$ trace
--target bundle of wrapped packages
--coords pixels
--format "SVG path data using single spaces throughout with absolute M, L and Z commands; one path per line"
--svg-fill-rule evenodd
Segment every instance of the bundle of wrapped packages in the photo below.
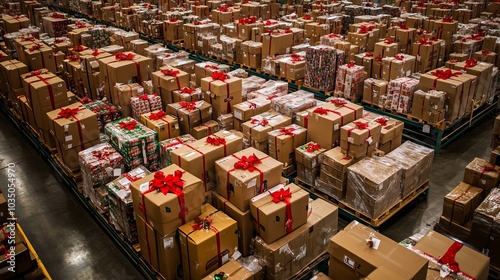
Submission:
M 139 123 L 135 120 L 129 117 L 124 118 L 110 123 L 105 126 L 105 133 L 110 136 L 111 144 L 114 148 L 118 150 L 123 157 L 126 165 L 129 169 L 142 165 L 151 170 L 157 170 L 159 167 L 159 149 L 158 136 L 156 132 Z
M 96 100 L 86 103 L 84 103 L 83 106 L 95 113 L 96 113 L 98 121 L 98 127 L 101 132 L 104 132 L 105 125 L 113 121 L 117 120 L 121 118 L 121 113 L 119 109 L 112 104 L 100 100 Z
M 142 166 L 139 166 L 126 173 L 124 173 L 110 183 L 106 184 L 107 198 L 109 205 L 109 214 L 110 221 L 116 230 L 122 233 L 130 244 L 136 244 L 138 240 L 137 228 L 134 214 L 130 184 L 150 174 L 148 170 Z
M 294 171 L 295 156 L 294 154 L 296 148 L 305 144 L 307 136 L 307 129 L 294 124 L 287 126 L 268 132 L 268 147 L 269 154 L 272 158 L 276 159 L 284 164 L 284 168 L 290 167 Z
M 321 45 L 319 46 L 312 46 L 307 49 L 306 54 L 306 70 L 304 84 L 311 87 L 324 91 L 333 91 L 335 87 L 335 80 L 337 65 L 337 51 L 332 47 Z
M 366 112 L 362 117 L 373 122 L 379 123 L 381 126 L 381 130 L 379 142 L 378 149 L 386 154 L 393 150 L 401 145 L 402 141 L 403 132 L 404 124 L 403 122 L 386 116 L 382 116 L 371 112 Z
M 445 107 L 446 93 L 442 91 L 432 90 L 425 92 L 421 90 L 414 91 L 413 99 L 413 103 L 411 111 L 411 115 L 417 118 L 421 119 L 425 122 L 433 124 L 437 123 L 444 120 L 445 114 Z
M 232 113 L 232 108 L 234 105 L 242 102 L 242 78 L 231 77 L 225 73 L 215 71 L 208 77 L 201 79 L 201 88 L 204 94 L 204 100 L 210 103 L 213 109 L 213 117 L 216 118 L 224 114 Z
M 341 127 L 340 144 L 343 153 L 348 157 L 355 159 L 362 158 L 371 154 L 377 146 L 379 141 L 381 130 L 381 124 L 376 122 L 372 122 L 366 119 L 361 118 L 353 122 L 347 124 Z
M 161 110 L 156 110 L 149 113 L 141 114 L 141 123 L 152 129 L 158 133 L 159 142 L 160 141 L 172 138 L 179 136 L 180 130 L 178 122 L 177 117 L 170 115 L 168 115 L 165 111 Z
M 381 97 L 381 98 L 385 99 L 385 108 L 401 113 L 406 114 L 411 112 L 413 94 L 416 90 L 419 83 L 419 80 L 411 78 L 398 78 L 389 82 L 388 90 L 386 95 Z
M 315 98 L 313 93 L 302 90 L 300 90 L 289 94 L 274 98 L 271 101 L 271 108 L 276 111 L 284 115 L 289 117 L 294 118 L 296 113 L 316 106 L 317 102 Z
M 164 168 L 172 164 L 172 159 L 170 153 L 174 150 L 179 148 L 185 144 L 189 144 L 196 141 L 197 139 L 193 137 L 189 134 L 185 134 L 174 138 L 164 140 L 160 142 L 160 152 L 161 164 L 162 168 Z
M 212 106 L 208 102 L 202 101 L 198 101 L 186 102 L 182 101 L 177 103 L 168 104 L 166 109 L 166 113 L 176 117 L 179 124 L 180 129 L 180 133 L 185 134 L 190 134 L 193 128 L 209 121 L 212 119 Z
M 105 185 L 117 177 L 121 176 L 125 169 L 123 158 L 112 146 L 107 143 L 102 143 L 85 150 L 79 152 L 79 163 L 82 171 L 83 189 L 83 194 L 87 196 L 97 209 L 100 209 L 102 213 L 107 212 L 108 203 L 106 198 L 107 194 L 105 189 Z
M 485 160 L 480 158 L 475 158 L 466 166 L 464 174 L 464 182 L 483 189 L 484 191 L 484 196 L 488 194 L 492 189 L 497 188 L 500 182 L 500 167 L 492 164 Z
M 352 61 L 347 64 L 339 66 L 337 72 L 337 76 L 335 88 L 335 92 L 336 96 L 343 97 L 352 100 L 358 100 L 362 96 L 363 92 L 363 84 L 366 77 L 366 73 L 363 66 L 355 65 L 353 61 Z
M 320 169 L 319 176 L 314 182 L 314 187 L 320 191 L 338 200 L 342 199 L 345 197 L 347 185 L 347 168 L 354 163 L 353 159 L 345 156 L 345 155 L 342 151 L 341 147 L 337 147 L 323 153 L 319 156 L 317 165 Z
M 380 78 L 387 81 L 403 77 L 409 77 L 414 72 L 415 66 L 415 62 L 416 60 L 414 56 L 403 54 L 399 54 L 392 57 L 388 57 L 382 58 L 382 75 Z
M 271 110 L 269 111 L 255 116 L 249 121 L 243 123 L 242 127 L 244 139 L 244 147 L 254 147 L 260 151 L 268 153 L 268 132 L 292 124 L 291 118 L 280 114 L 277 112 Z
M 250 99 L 258 98 L 259 97 L 263 97 L 269 100 L 271 100 L 274 98 L 285 95 L 288 93 L 288 83 L 283 81 L 278 81 L 268 80 L 268 81 L 262 84 L 259 89 L 251 92 L 247 92 L 247 100 Z

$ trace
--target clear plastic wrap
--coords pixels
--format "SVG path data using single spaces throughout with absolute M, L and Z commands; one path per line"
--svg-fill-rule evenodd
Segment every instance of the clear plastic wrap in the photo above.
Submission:
M 482 189 L 472 186 L 466 183 L 461 182 L 460 184 L 447 194 L 444 198 L 443 209 L 442 216 L 447 219 L 450 223 L 454 223 L 458 225 L 463 225 L 467 223 L 472 216 L 473 212 L 479 205 L 481 201 L 482 197 Z
M 137 243 L 137 231 L 130 187 L 130 183 L 138 180 L 151 173 L 147 169 L 142 166 L 140 166 L 128 172 L 123 174 L 119 177 L 106 185 L 106 190 L 108 194 L 110 221 L 116 230 L 123 233 L 129 243 L 133 244 Z
M 243 78 L 241 79 L 249 78 L 248 76 L 248 72 L 241 68 L 234 70 L 230 72 L 228 72 L 228 75 L 234 77 Z M 243 79 L 243 83 L 245 82 Z
M 132 113 L 133 118 L 137 120 L 140 120 L 142 114 L 149 113 L 156 110 L 160 110 L 162 107 L 162 101 L 160 96 L 156 95 L 142 95 L 138 97 L 131 97 L 130 102 Z
M 271 101 L 271 108 L 276 111 L 280 113 L 289 117 L 294 118 L 296 113 L 316 106 L 317 104 L 316 100 L 313 93 L 302 90 L 298 90 L 300 91 L 293 92 L 289 94 L 274 98 Z
M 124 172 L 125 168 L 123 157 L 108 143 L 102 143 L 82 151 L 78 153 L 79 158 L 79 162 L 82 174 L 83 188 L 83 194 L 90 198 L 91 202 L 104 213 L 107 208 L 107 201 L 105 201 L 106 192 L 104 188 L 107 183 L 119 176 Z
M 233 107 L 233 114 L 235 118 L 241 121 L 246 121 L 250 120 L 253 116 L 269 111 L 271 108 L 271 100 L 261 97 L 251 99 L 235 105 Z
M 277 97 L 280 96 L 286 95 L 288 92 L 288 83 L 283 81 L 278 81 L 270 80 L 262 84 L 260 89 L 247 94 L 247 100 L 250 99 L 258 98 L 260 96 L 264 96 L 265 98 L 272 99 Z
M 402 181 L 403 179 L 401 198 L 403 198 L 412 191 L 418 188 L 428 180 L 432 165 L 433 157 L 434 153 L 433 149 L 428 148 L 410 141 L 407 141 L 400 146 L 386 155 L 386 157 L 397 161 L 402 170 Z
M 348 167 L 346 199 L 346 202 L 360 212 L 371 218 L 377 218 L 394 205 L 401 198 L 401 190 L 402 170 L 399 162 L 387 157 L 375 157 L 373 158 L 365 158 L 358 162 Z
M 481 188 L 485 190 L 485 194 L 489 193 L 491 189 L 498 187 L 500 179 L 500 167 L 491 165 L 489 162 L 481 158 L 475 158 L 466 166 L 464 174 L 464 182 Z

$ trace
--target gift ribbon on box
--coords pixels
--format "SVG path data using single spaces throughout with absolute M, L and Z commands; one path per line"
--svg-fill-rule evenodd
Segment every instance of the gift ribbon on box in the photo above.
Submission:
M 210 230 L 214 232 L 215 233 L 217 248 L 217 252 L 218 266 L 220 267 L 223 265 L 221 251 L 220 231 L 214 226 L 212 224 L 213 220 L 211 216 L 219 211 L 215 211 L 217 212 L 212 213 L 204 218 L 205 219 L 201 219 L 198 217 L 194 220 L 194 224 L 192 225 L 193 231 L 188 234 L 187 236 L 199 230 Z M 224 274 L 224 272 L 221 273 Z
M 56 118 L 54 119 L 62 119 L 60 118 L 69 119 L 73 119 L 76 121 L 76 125 L 77 125 L 80 144 L 81 151 L 82 150 L 86 149 L 85 148 L 82 130 L 81 125 L 81 123 L 77 116 L 77 113 L 81 110 L 86 109 L 83 107 L 78 107 L 76 108 L 66 108 L 60 109 Z
M 32 77 L 36 77 L 39 79 L 29 82 L 28 83 L 28 99 L 30 102 L 30 104 L 33 104 L 31 88 L 30 84 L 47 79 L 55 78 L 56 76 L 52 74 L 53 73 L 48 74 L 50 72 L 44 72 L 41 70 L 36 70 L 38 71 L 33 71 L 28 75 L 23 78 L 26 79 Z M 52 88 L 49 84 L 48 88 L 49 90 L 49 97 L 51 101 L 52 109 L 56 109 L 55 106 L 54 96 L 53 95 Z M 47 74 L 49 75 L 45 78 L 39 75 L 45 74 L 48 73 Z M 15 63 L 10 62 L 13 64 Z
M 280 134 L 274 136 L 275 155 L 274 159 L 278 159 L 278 151 L 279 153 L 278 145 L 277 141 L 279 136 L 291 136 L 293 140 L 293 138 L 295 135 L 295 128 L 293 127 L 280 127 L 279 130 Z
M 355 126 L 347 130 L 347 137 L 348 135 L 347 143 L 347 147 L 346 151 L 347 155 L 345 158 L 346 159 L 350 159 L 349 155 L 350 147 L 350 143 L 349 139 L 353 130 L 355 129 L 362 130 L 368 130 L 368 136 L 361 144 L 362 146 L 366 142 L 371 138 L 371 131 L 369 128 L 369 124 L 368 122 L 364 122 L 354 121 L 353 123 L 354 125 Z M 367 156 L 368 154 L 369 147 L 371 144 L 369 143 L 367 147 L 366 154 Z
M 269 193 L 272 197 L 273 202 L 277 204 L 283 201 L 286 205 L 286 213 L 285 217 L 286 223 L 285 221 L 286 234 L 288 234 L 292 232 L 293 227 L 293 223 L 292 210 L 290 200 L 292 198 L 292 194 L 289 188 L 285 190 L 284 188 L 280 188 L 280 189 L 274 192 L 269 192 Z M 257 211 L 257 218 L 259 219 L 258 215 L 259 211 Z M 260 226 L 259 227 L 259 234 L 260 232 Z M 259 226 L 261 224 L 258 222 Z
M 123 61 L 131 61 L 135 63 L 136 67 L 138 82 L 138 84 L 142 84 L 141 71 L 139 62 L 134 60 L 135 55 L 133 54 L 135 53 L 130 53 L 126 54 L 122 52 L 118 52 L 120 53 L 115 54 L 115 61 L 110 62 L 109 64 L 118 62 Z M 108 68 L 106 68 L 107 73 L 108 72 Z
M 312 142 L 310 143 L 309 143 L 305 146 L 302 147 L 302 149 L 304 149 L 309 153 L 315 153 L 313 152 L 317 151 L 321 149 L 321 147 L 318 143 Z
M 188 212 L 188 210 L 185 204 L 185 199 L 183 190 L 184 186 L 184 182 L 182 179 L 183 172 L 179 170 L 175 170 L 174 174 L 168 174 L 167 176 L 161 171 L 155 172 L 153 180 L 149 181 L 149 189 L 141 193 L 141 197 L 142 201 L 139 205 L 140 211 L 144 213 L 145 223 L 146 243 L 147 241 L 149 259 L 151 260 L 151 253 L 148 235 L 148 230 L 147 225 L 149 222 L 146 207 L 145 199 L 145 195 L 151 192 L 156 191 L 163 193 L 165 195 L 172 193 L 176 195 L 179 203 L 180 209 L 179 218 L 181 219 L 181 223 L 185 225 L 185 218 Z
M 227 109 L 226 107 L 227 112 L 225 113 L 232 113 L 231 105 L 230 103 L 233 98 L 230 95 L 230 88 L 229 83 L 224 80 L 229 79 L 231 78 L 226 74 L 221 72 L 216 71 L 211 74 L 212 81 L 209 82 L 209 92 L 211 92 L 211 83 L 218 80 L 221 81 L 226 84 L 226 88 L 227 92 L 226 99 L 223 101 L 227 102 Z M 212 105 L 212 97 L 210 94 L 210 102 Z
M 181 73 L 180 72 L 179 70 L 171 69 L 165 69 L 160 71 L 162 72 L 161 73 L 166 76 L 170 76 L 175 78 L 176 80 L 177 85 L 177 89 L 181 88 L 180 83 L 179 77 L 177 76 Z M 160 84 L 160 77 L 159 75 L 158 82 L 158 87 Z
M 155 121 L 161 120 L 167 124 L 168 132 L 168 137 L 171 137 L 171 133 L 170 122 L 165 118 L 164 117 L 168 114 L 162 110 L 159 111 L 155 113 L 151 113 L 149 116 L 149 119 Z
M 188 144 L 185 144 L 185 146 L 193 150 L 198 153 L 202 156 L 202 163 L 203 161 L 202 168 L 202 172 L 201 177 L 205 190 L 205 192 L 208 191 L 207 180 L 208 182 L 207 178 L 208 176 L 206 168 L 206 158 L 205 154 L 196 148 Z M 182 161 L 181 155 L 179 155 L 177 156 L 178 162 L 178 166 L 181 167 Z
M 230 185 L 230 173 L 236 170 L 243 170 L 251 172 L 255 171 L 259 172 L 259 188 L 258 195 L 264 191 L 264 173 L 257 167 L 255 165 L 261 164 L 263 159 L 267 158 L 269 156 L 263 157 L 265 158 L 260 159 L 254 154 L 247 156 L 238 157 L 233 154 L 232 156 L 238 160 L 233 166 L 233 168 L 227 171 L 226 184 L 227 200 L 230 201 L 230 194 L 231 190 Z
M 313 114 L 326 115 L 331 112 L 332 113 L 337 115 L 340 116 L 341 120 L 341 125 L 339 126 L 343 126 L 344 124 L 344 116 L 339 112 L 334 110 L 328 109 L 326 109 L 322 107 L 317 107 L 319 108 L 314 109 Z

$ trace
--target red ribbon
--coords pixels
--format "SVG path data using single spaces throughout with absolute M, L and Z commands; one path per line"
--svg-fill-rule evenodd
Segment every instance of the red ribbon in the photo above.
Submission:
M 226 85 L 227 95 L 225 100 L 223 101 L 227 102 L 227 113 L 231 113 L 232 111 L 232 109 L 230 103 L 232 99 L 231 95 L 230 97 L 230 92 L 229 83 L 228 83 L 224 80 L 229 79 L 230 79 L 229 75 L 226 74 L 222 72 L 216 71 L 214 71 L 211 75 L 212 80 L 219 80 L 225 83 Z M 212 82 L 209 82 L 209 90 L 210 92 L 211 85 Z
M 98 49 L 94 49 L 92 52 L 93 57 L 94 56 L 98 56 L 100 54 Z
M 402 23 L 400 23 L 399 22 L 398 27 L 404 30 L 408 30 L 408 26 L 407 28 L 406 24 Z
M 82 28 L 86 27 L 86 23 L 78 21 L 77 22 L 76 20 L 75 25 L 77 28 Z
M 423 45 L 432 45 L 432 42 L 431 44 L 430 40 L 427 39 L 422 37 L 422 38 L 419 39 L 419 43 Z
M 33 36 L 29 36 L 27 37 L 22 37 L 21 40 L 24 41 L 35 41 L 35 38 Z
M 124 54 L 126 53 L 120 52 L 116 54 L 115 55 L 115 60 L 118 61 L 122 61 L 133 60 L 133 59 L 135 55 L 132 53 Z
M 292 194 L 289 188 L 285 189 L 281 188 L 277 191 L 270 193 L 273 199 L 273 202 L 277 204 L 277 203 L 284 202 L 286 205 L 286 214 L 285 218 L 286 222 L 285 221 L 286 234 L 288 234 L 292 232 L 292 223 L 293 225 L 292 210 L 290 200 L 292 198 Z M 260 225 L 259 228 L 260 230 Z
M 80 142 L 80 146 L 83 151 L 84 147 L 84 143 L 82 130 L 80 121 L 76 116 L 79 110 L 83 109 L 85 108 L 80 107 L 78 108 L 72 108 L 74 109 L 68 108 L 64 108 L 60 110 L 56 118 L 60 118 L 71 119 L 71 118 L 75 119 L 78 130 L 79 138 Z
M 182 87 L 179 91 L 181 93 L 193 94 L 196 90 L 196 89 L 186 87 Z
M 84 51 L 84 47 L 81 45 L 77 46 L 76 46 L 72 48 L 72 51 L 79 52 L 80 52 Z
M 176 18 L 170 18 L 169 21 L 170 22 L 174 23 L 178 21 L 178 19 Z
M 481 172 L 481 174 L 482 176 L 485 172 L 496 171 L 495 167 L 493 166 L 484 166 Z
M 337 98 L 336 99 L 332 99 L 331 98 L 330 103 L 334 104 L 338 107 L 342 106 L 347 104 L 347 101 L 345 99 Z
M 51 17 L 53 18 L 64 19 L 65 17 L 64 15 L 60 13 L 55 12 L 53 13 L 52 13 Z
M 216 71 L 215 71 L 211 74 L 211 78 L 214 80 L 219 80 L 224 82 L 226 80 L 224 79 L 229 79 L 230 77 L 226 74 L 222 72 Z
M 450 69 L 446 69 L 448 70 L 436 70 L 435 72 L 431 72 L 431 74 L 439 79 L 446 80 L 450 78 L 451 77 L 457 77 L 463 73 L 459 72 L 454 72 Z
M 143 203 L 144 201 L 144 195 L 152 191 L 156 190 L 166 195 L 169 193 L 173 193 L 177 196 L 180 208 L 179 218 L 181 219 L 182 224 L 185 224 L 185 218 L 188 212 L 188 210 L 185 204 L 185 199 L 183 191 L 184 186 L 184 182 L 182 179 L 183 172 L 179 170 L 175 170 L 174 174 L 168 174 L 167 176 L 161 171 L 156 172 L 153 179 L 149 183 L 149 190 L 143 193 Z M 144 213 L 146 213 L 145 210 L 144 208 Z
M 355 66 L 355 65 L 354 61 L 352 61 L 348 63 L 347 66 L 349 68 L 351 68 Z
M 390 38 L 385 38 L 384 43 L 387 44 L 391 44 L 395 42 Z
M 303 18 L 305 20 L 311 20 L 311 16 L 309 15 L 304 15 Z
M 488 50 L 487 50 L 483 50 L 481 51 L 482 55 L 488 55 L 492 52 Z
M 256 119 L 252 119 L 251 122 L 251 124 L 255 124 L 263 126 L 265 126 L 269 124 L 268 120 L 266 118 L 262 118 L 261 120 Z
M 79 61 L 80 57 L 79 59 L 79 56 L 75 55 L 70 55 L 68 58 L 69 61 Z
M 393 57 L 395 58 L 394 59 L 398 60 L 403 61 L 404 57 L 403 55 L 397 55 Z
M 87 96 L 83 97 L 80 101 L 80 103 L 85 104 L 92 102 L 92 100 L 88 97 Z
M 252 16 L 253 17 L 244 18 L 240 18 L 238 21 L 239 24 L 251 24 L 256 23 L 257 20 L 256 17 Z
M 294 134 L 295 128 L 291 127 L 290 128 L 282 127 L 280 129 L 279 127 L 279 132 L 280 130 L 281 134 L 277 136 L 285 135 L 292 136 L 292 137 L 296 135 Z
M 220 146 L 221 144 L 225 146 L 226 144 L 226 143 L 225 139 L 216 135 L 209 135 L 206 140 L 206 143 L 216 146 Z
M 42 45 L 37 43 L 35 45 L 29 48 L 29 51 L 34 52 L 32 51 L 39 50 L 42 46 Z
M 306 146 L 306 148 L 307 152 L 312 153 L 316 151 L 321 149 L 321 146 L 319 144 L 312 142 L 310 143 Z
M 476 59 L 472 58 L 465 60 L 465 64 L 464 69 L 471 68 L 476 66 L 478 62 Z
M 179 101 L 179 105 L 184 109 L 188 109 L 186 110 L 192 111 L 196 109 L 197 109 L 196 106 L 196 102 L 194 101 L 189 102 L 181 101 L 180 103 Z
M 42 70 L 38 70 L 30 72 L 30 74 L 29 75 L 24 77 L 24 79 L 29 78 L 35 76 L 37 76 L 45 73 L 42 72 Z
M 137 122 L 134 120 L 132 121 L 127 122 L 123 121 L 119 123 L 121 129 L 125 129 L 130 131 L 131 130 L 135 129 L 137 125 Z
M 373 30 L 374 28 L 373 26 L 369 25 L 361 25 L 358 32 L 360 34 L 365 34 Z
M 201 219 L 198 217 L 194 219 L 194 223 L 196 223 L 191 227 L 195 230 L 205 230 L 210 228 L 211 226 L 212 221 L 213 221 L 211 216 L 207 216 L 205 219 Z
M 143 100 L 149 101 L 149 97 L 148 94 L 145 94 L 137 96 L 138 99 Z
M 444 255 L 441 258 L 437 259 L 437 260 L 439 264 L 443 264 L 447 266 L 451 272 L 456 273 L 460 273 L 467 277 L 471 279 L 475 279 L 472 276 L 460 270 L 458 262 L 455 259 L 455 257 L 458 252 L 463 246 L 463 244 L 455 241 L 448 249 Z
M 443 22 L 451 23 L 454 22 L 454 19 L 450 17 L 446 17 L 442 19 L 442 23 Z
M 156 113 L 151 113 L 149 117 L 149 119 L 154 120 L 158 120 L 163 119 L 161 118 L 167 115 L 163 110 L 161 110 Z
M 380 117 L 374 120 L 378 123 L 382 125 L 380 126 L 386 126 L 388 121 L 388 118 L 382 117 Z

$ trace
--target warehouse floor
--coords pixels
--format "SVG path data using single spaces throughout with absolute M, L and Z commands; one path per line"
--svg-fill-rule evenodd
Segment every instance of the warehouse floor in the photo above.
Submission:
M 55 279 L 118 279 L 123 280 L 142 279 L 143 277 L 131 264 L 124 255 L 80 204 L 67 187 L 56 180 L 51 170 L 36 151 L 5 116 L 0 114 L 0 186 L 5 193 L 7 189 L 7 164 L 15 163 L 16 178 L 18 182 L 16 187 L 16 215 L 51 276 Z M 439 155 L 435 156 L 430 181 L 431 188 L 428 201 L 422 201 L 415 207 L 408 210 L 406 214 L 389 221 L 390 225 L 382 228 L 382 233 L 397 241 L 419 232 L 428 230 L 438 220 L 442 210 L 443 197 L 461 181 L 465 166 L 475 157 L 489 158 L 493 119 L 485 121 L 449 145 Z M 338 225 L 343 226 L 348 222 L 340 220 Z

